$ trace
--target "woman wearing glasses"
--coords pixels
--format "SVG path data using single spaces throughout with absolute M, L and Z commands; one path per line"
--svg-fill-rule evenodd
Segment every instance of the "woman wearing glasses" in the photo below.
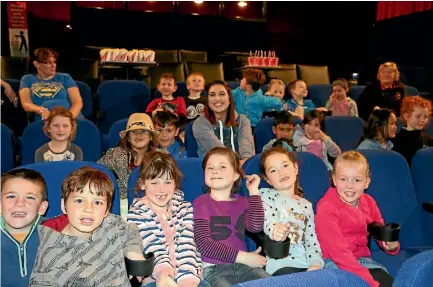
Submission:
M 56 72 L 56 62 L 58 55 L 54 50 L 47 48 L 37 48 L 34 53 L 34 59 L 33 63 L 37 70 L 37 74 L 29 74 L 24 76 L 21 80 L 19 92 L 20 101 L 25 111 L 35 113 L 35 120 L 47 118 L 50 110 L 56 106 L 62 106 L 70 110 L 74 118 L 83 117 L 80 113 L 83 106 L 82 99 L 78 88 L 75 82 L 69 74 L 61 73 Z

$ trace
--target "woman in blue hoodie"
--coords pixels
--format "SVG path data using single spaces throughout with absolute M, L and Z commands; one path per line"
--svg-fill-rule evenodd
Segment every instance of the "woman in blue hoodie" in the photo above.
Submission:
M 229 86 L 223 81 L 215 81 L 209 85 L 208 92 L 208 105 L 205 109 L 205 115 L 197 118 L 193 124 L 193 133 L 198 145 L 198 154 L 201 158 L 214 147 L 221 147 L 225 146 L 231 149 L 239 155 L 243 164 L 249 157 L 254 156 L 254 144 L 250 122 L 244 115 L 237 115 L 235 111 L 235 104 Z

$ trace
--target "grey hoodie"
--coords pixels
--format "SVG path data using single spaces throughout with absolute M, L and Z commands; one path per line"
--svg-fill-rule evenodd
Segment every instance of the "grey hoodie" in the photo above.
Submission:
M 243 115 L 239 115 L 236 120 L 238 122 L 238 126 L 233 128 L 224 126 L 222 122 L 218 121 L 216 125 L 214 126 L 210 123 L 208 119 L 203 116 L 198 117 L 193 124 L 193 133 L 198 145 L 198 154 L 201 158 L 214 147 L 227 147 L 238 153 L 241 159 L 252 157 L 255 153 L 254 144 L 250 122 L 248 118 Z

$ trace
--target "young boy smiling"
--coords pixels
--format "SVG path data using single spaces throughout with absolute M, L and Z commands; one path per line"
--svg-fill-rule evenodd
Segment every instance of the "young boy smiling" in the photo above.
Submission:
M 64 181 L 61 188 L 62 194 L 61 208 L 64 214 L 58 217 L 48 220 L 39 229 L 39 236 L 42 243 L 39 248 L 29 286 L 131 286 L 127 274 L 124 261 L 124 256 L 134 260 L 145 260 L 142 251 L 142 244 L 136 226 L 127 224 L 118 215 L 109 214 L 114 193 L 113 184 L 106 174 L 98 170 L 88 167 L 82 167 L 70 174 Z
M 21 168 L 7 172 L 1 179 L 1 270 L 1 286 L 9 287 L 28 286 L 29 278 L 35 259 L 39 243 L 38 233 L 36 228 L 42 221 L 41 217 L 46 211 L 48 206 L 47 197 L 47 190 L 45 181 L 39 173 L 33 170 Z

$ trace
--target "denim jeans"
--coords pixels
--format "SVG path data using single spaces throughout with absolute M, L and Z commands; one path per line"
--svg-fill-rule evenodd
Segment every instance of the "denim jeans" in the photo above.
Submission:
M 209 283 L 203 280 L 202 279 L 197 287 L 210 287 Z M 147 285 L 142 285 L 142 287 L 156 287 L 156 282 L 151 282 L 149 283 L 145 284 Z
M 252 268 L 247 265 L 242 264 L 238 263 L 232 264 L 222 264 L 210 266 L 204 269 L 204 279 L 213 287 L 230 287 L 238 283 L 270 277 L 270 276 L 264 269 L 258 268 Z
M 387 269 L 381 264 L 369 257 L 359 257 L 361 258 L 357 259 L 358 263 L 362 266 L 368 269 L 382 269 L 387 272 Z M 325 263 L 324 268 L 335 269 L 339 269 L 339 268 L 330 258 L 324 260 Z

